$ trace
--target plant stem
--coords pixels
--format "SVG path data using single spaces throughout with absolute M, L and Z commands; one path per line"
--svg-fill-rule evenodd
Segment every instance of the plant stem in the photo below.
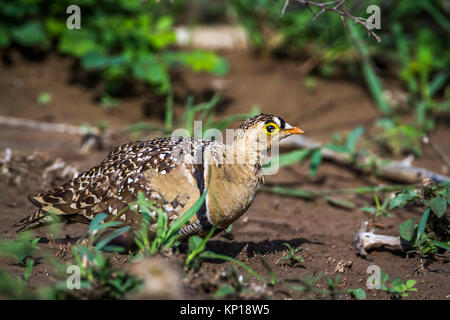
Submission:
M 302 189 L 288 188 L 276 186 L 264 186 L 263 191 L 284 195 L 302 198 L 306 199 L 311 200 L 318 198 L 325 197 L 332 195 L 341 194 L 360 194 L 380 192 L 391 192 L 407 190 L 411 190 L 420 188 L 419 186 L 413 185 L 395 185 L 391 186 L 379 186 L 371 187 L 367 186 L 355 188 L 350 188 L 334 190 L 314 191 L 306 190 Z

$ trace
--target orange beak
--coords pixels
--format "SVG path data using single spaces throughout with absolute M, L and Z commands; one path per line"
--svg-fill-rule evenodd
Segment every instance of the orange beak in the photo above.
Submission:
M 297 127 L 292 127 L 292 128 L 285 130 L 286 134 L 303 134 L 304 132 L 303 130 Z

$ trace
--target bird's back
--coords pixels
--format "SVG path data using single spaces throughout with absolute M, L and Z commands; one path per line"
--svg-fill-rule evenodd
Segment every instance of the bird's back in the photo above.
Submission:
M 194 173 L 197 167 L 197 162 L 201 163 L 202 151 L 212 141 L 193 138 L 170 137 L 146 141 L 140 141 L 129 143 L 119 146 L 112 150 L 102 162 L 61 186 L 46 192 L 28 196 L 30 201 L 40 208 L 37 212 L 20 221 L 17 226 L 28 227 L 37 226 L 46 221 L 42 219 L 46 216 L 45 212 L 49 212 L 63 216 L 70 220 L 90 222 L 97 213 L 104 212 L 108 213 L 112 216 L 116 215 L 130 203 L 136 200 L 138 192 L 141 191 L 160 208 L 177 213 L 191 200 L 185 198 L 168 197 L 174 190 L 181 194 L 186 193 L 194 193 L 195 189 L 185 192 L 181 189 L 186 185 L 186 181 L 195 183 Z M 139 223 L 140 215 L 133 210 L 127 210 L 120 218 L 127 223 Z

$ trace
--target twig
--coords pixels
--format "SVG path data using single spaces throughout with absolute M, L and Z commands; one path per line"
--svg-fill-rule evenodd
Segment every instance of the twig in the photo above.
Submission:
M 283 17 L 285 13 L 286 9 L 287 8 L 289 4 L 289 0 L 286 0 L 283 7 L 281 14 L 281 17 Z
M 366 257 L 368 250 L 374 249 L 386 246 L 390 247 L 393 250 L 404 250 L 404 246 L 400 237 L 397 237 L 385 235 L 375 234 L 373 230 L 367 231 L 368 221 L 362 222 L 361 227 L 355 235 L 352 247 L 358 255 Z
M 61 133 L 65 133 L 77 135 L 84 135 L 90 132 L 98 135 L 98 128 L 90 128 L 82 127 L 66 124 L 58 124 L 45 122 L 34 120 L 19 118 L 8 117 L 4 116 L 0 116 L 0 124 L 9 126 L 14 127 L 19 127 L 39 130 L 41 131 L 45 131 Z
M 346 166 L 359 171 L 367 173 L 374 173 L 383 178 L 409 184 L 421 182 L 425 179 L 430 178 L 434 183 L 450 182 L 450 177 L 442 175 L 426 169 L 414 166 L 406 161 L 389 161 L 385 159 L 377 158 L 371 158 L 363 156 L 354 156 L 348 153 L 338 152 L 326 147 L 321 143 L 313 140 L 305 136 L 296 135 L 286 138 L 280 145 L 294 148 L 311 149 L 321 148 L 322 158 L 332 161 L 340 165 Z
M 345 18 L 351 19 L 355 24 L 359 24 L 363 26 L 367 30 L 368 34 L 373 36 L 377 41 L 378 43 L 381 42 L 381 38 L 367 25 L 367 19 L 360 17 L 356 17 L 346 11 L 338 9 L 344 4 L 345 0 L 338 0 L 320 3 L 312 1 L 306 0 L 294 0 L 294 1 L 303 5 L 309 8 L 313 6 L 321 9 L 313 18 L 314 21 L 322 14 L 326 11 L 331 11 L 337 13 L 341 18 L 343 24 L 345 27 Z M 285 10 L 289 4 L 289 0 L 286 0 L 283 7 L 282 11 L 281 16 L 284 16 Z

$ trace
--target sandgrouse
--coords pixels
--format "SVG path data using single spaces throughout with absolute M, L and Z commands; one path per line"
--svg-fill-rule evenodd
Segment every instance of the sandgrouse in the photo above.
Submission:
M 169 137 L 145 141 L 133 142 L 116 147 L 102 162 L 61 186 L 46 192 L 28 196 L 29 200 L 39 208 L 36 212 L 19 221 L 16 225 L 20 230 L 40 227 L 51 222 L 49 212 L 62 217 L 68 222 L 76 222 L 89 223 L 97 213 L 105 212 L 111 218 L 120 214 L 119 218 L 125 224 L 137 227 L 140 223 L 141 214 L 128 205 L 135 201 L 139 192 L 143 192 L 147 199 L 166 212 L 170 223 L 180 216 L 197 201 L 207 188 L 205 201 L 190 221 L 180 231 L 180 236 L 185 237 L 195 234 L 204 235 L 215 225 L 217 231 L 223 230 L 246 212 L 263 182 L 262 160 L 273 144 L 292 134 L 302 134 L 303 130 L 291 126 L 278 116 L 262 114 L 248 119 L 238 128 L 231 144 L 225 144 L 215 141 L 181 137 Z

